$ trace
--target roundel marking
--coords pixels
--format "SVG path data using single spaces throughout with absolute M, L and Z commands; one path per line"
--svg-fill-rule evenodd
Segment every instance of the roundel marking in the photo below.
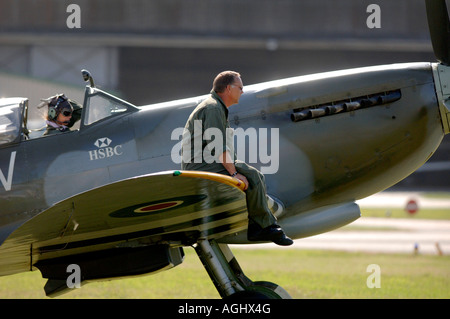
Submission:
M 148 215 L 162 213 L 166 212 L 172 209 L 176 209 L 189 206 L 201 202 L 208 196 L 204 195 L 189 195 L 187 196 L 182 196 L 173 198 L 169 198 L 156 201 L 142 203 L 135 205 L 122 208 L 113 212 L 109 213 L 109 216 L 115 218 L 119 218 L 142 217 Z
M 184 201 L 178 200 L 180 201 L 172 201 L 155 204 L 149 205 L 135 209 L 134 212 L 137 213 L 143 213 L 154 212 L 170 208 L 181 205 Z

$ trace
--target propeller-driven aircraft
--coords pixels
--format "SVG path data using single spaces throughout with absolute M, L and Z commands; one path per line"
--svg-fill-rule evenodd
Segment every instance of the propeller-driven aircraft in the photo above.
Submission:
M 82 71 L 87 84 L 79 129 L 47 136 L 27 130 L 28 99 L 24 98 L 5 98 L 0 103 L 0 276 L 39 269 L 48 280 L 44 288 L 49 297 L 69 291 L 68 278 L 74 265 L 78 266 L 81 284 L 91 281 L 154 273 L 172 268 L 182 263 L 184 256 L 183 247 L 193 246 L 221 297 L 259 297 L 282 298 L 290 296 L 283 288 L 271 282 L 255 282 L 244 275 L 228 244 L 249 244 L 246 235 L 248 220 L 243 185 L 233 177 L 206 172 L 180 170 L 181 132 L 190 113 L 205 96 L 138 107 L 96 88 L 90 72 Z M 426 5 L 433 48 L 439 63 L 410 63 L 368 67 L 301 76 L 247 86 L 238 105 L 230 108 L 229 119 L 231 126 L 240 131 L 250 143 L 240 143 L 241 154 L 246 154 L 252 165 L 265 172 L 269 204 L 288 236 L 297 239 L 322 233 L 350 223 L 360 217 L 360 210 L 355 201 L 388 188 L 411 174 L 429 159 L 450 129 L 450 59 L 449 20 L 445 1 L 429 0 Z

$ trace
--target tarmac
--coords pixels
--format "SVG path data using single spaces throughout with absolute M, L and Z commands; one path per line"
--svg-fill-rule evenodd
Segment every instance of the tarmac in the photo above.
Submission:
M 412 218 L 388 218 L 362 217 L 350 224 L 339 229 L 318 235 L 295 240 L 290 249 L 311 249 L 334 250 L 353 252 L 386 253 L 422 254 L 435 255 L 450 255 L 450 220 L 438 220 L 416 219 Z M 450 199 L 436 199 L 425 197 L 420 193 L 402 192 L 382 192 L 356 202 L 363 208 L 376 207 L 387 208 L 404 208 L 409 201 L 413 199 L 417 204 L 419 209 L 424 208 L 448 209 L 450 216 Z M 274 244 L 260 244 L 256 245 L 247 245 L 248 248 L 272 248 L 279 247 Z

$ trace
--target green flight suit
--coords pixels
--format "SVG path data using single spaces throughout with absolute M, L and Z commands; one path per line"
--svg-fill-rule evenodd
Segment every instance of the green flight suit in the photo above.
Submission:
M 181 170 L 197 170 L 206 171 L 229 175 L 228 171 L 224 167 L 217 159 L 217 156 L 221 154 L 225 151 L 229 151 L 234 160 L 234 162 L 237 172 L 245 176 L 249 182 L 249 186 L 246 193 L 247 208 L 250 220 L 251 220 L 263 228 L 274 224 L 276 220 L 268 206 L 266 195 L 266 187 L 264 175 L 255 168 L 242 161 L 236 160 L 236 153 L 234 152 L 232 131 L 228 121 L 228 110 L 218 94 L 211 90 L 211 95 L 196 107 L 187 120 L 183 136 L 182 149 L 182 157 Z M 209 139 L 205 138 L 205 132 L 208 130 L 213 133 L 222 132 Z M 211 149 L 211 145 L 215 145 L 216 147 Z M 212 156 L 204 156 L 206 153 Z

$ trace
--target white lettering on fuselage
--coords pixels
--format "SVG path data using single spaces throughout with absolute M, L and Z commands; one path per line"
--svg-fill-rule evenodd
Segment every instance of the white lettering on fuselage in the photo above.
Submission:
M 122 149 L 122 145 L 117 145 L 113 147 L 111 146 L 112 140 L 107 137 L 103 137 L 105 138 L 100 138 L 96 140 L 94 144 L 97 148 L 97 149 L 89 151 L 89 157 L 90 161 L 103 159 L 108 158 L 110 158 L 114 156 L 121 156 L 123 153 Z
M 114 147 L 109 147 L 101 148 L 97 150 L 89 151 L 89 156 L 91 161 L 93 160 L 97 160 L 101 159 L 108 158 L 115 156 L 119 156 L 123 154 L 122 150 L 122 145 L 118 145 Z
M 10 191 L 12 186 L 13 173 L 14 169 L 15 162 L 16 156 L 16 151 L 15 151 L 11 153 L 10 157 L 9 166 L 6 178 L 1 169 L 0 170 L 0 180 L 2 184 L 6 191 Z

